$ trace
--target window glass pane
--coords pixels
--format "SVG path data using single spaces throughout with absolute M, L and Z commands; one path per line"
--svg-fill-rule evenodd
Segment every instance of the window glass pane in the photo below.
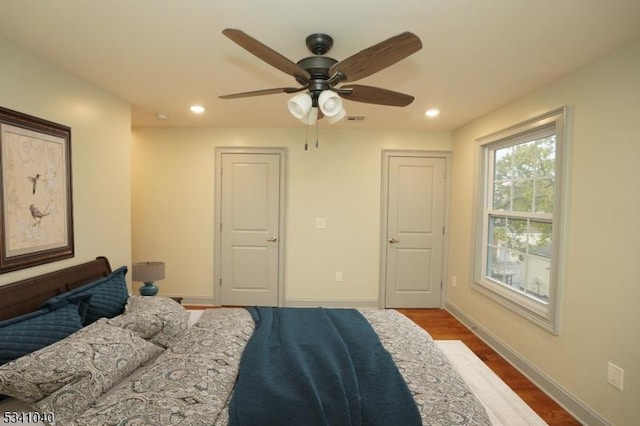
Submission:
M 523 290 L 526 265 L 526 257 L 524 251 L 527 246 L 527 220 L 510 219 L 492 216 L 489 220 L 489 234 L 487 250 L 487 261 L 486 270 L 487 276 L 507 286 L 519 290 Z
M 553 213 L 554 201 L 554 179 L 537 179 L 535 182 L 535 202 L 534 211 L 542 213 Z
M 493 279 L 498 281 L 503 282 L 505 278 L 504 275 L 504 259 L 506 259 L 506 251 L 504 248 L 500 248 L 493 246 L 488 246 L 487 251 L 487 264 L 486 266 L 487 276 Z
M 519 288 L 522 276 L 523 264 L 518 253 L 501 247 L 489 246 L 487 260 L 487 276 L 507 286 Z
M 508 179 L 512 177 L 511 163 L 512 155 L 512 148 L 510 147 L 498 149 L 494 151 L 494 180 L 501 180 Z
M 513 190 L 512 211 L 525 212 L 531 212 L 533 208 L 533 196 L 534 180 L 522 180 L 520 181 L 515 181 L 513 186 Z
M 522 253 L 526 252 L 526 248 L 528 239 L 528 221 L 519 219 L 508 219 L 507 226 L 507 247 L 510 249 L 515 250 Z
M 536 173 L 537 155 L 536 142 L 534 141 L 524 143 L 513 146 L 513 157 L 512 162 L 513 172 L 513 176 L 517 178 L 529 178 L 534 177 Z
M 547 222 L 531 221 L 529 225 L 528 253 L 544 257 L 551 258 L 552 250 L 552 224 Z
M 506 236 L 507 232 L 506 227 L 506 218 L 493 216 L 489 218 L 489 236 L 488 241 L 489 245 L 498 246 L 502 245 L 506 245 L 507 238 Z
M 489 232 L 487 252 L 487 261 L 486 270 L 489 277 L 502 282 L 505 280 L 505 265 L 508 261 L 508 252 L 506 248 L 507 242 L 507 237 L 506 218 L 493 216 L 489 218 Z
M 510 210 L 511 200 L 511 195 L 512 183 L 509 181 L 502 181 L 494 183 L 493 205 L 493 209 L 498 210 Z
M 508 258 L 504 265 L 504 274 L 505 278 L 503 281 L 504 284 L 514 289 L 521 290 L 524 276 L 525 276 L 525 266 L 524 258 L 521 253 L 513 250 L 508 250 Z
M 544 303 L 548 303 L 549 297 L 550 278 L 551 262 L 550 258 L 533 255 L 529 255 L 527 261 L 527 278 L 524 290 L 526 294 Z
M 536 172 L 536 176 L 543 177 L 554 177 L 555 173 L 555 148 L 556 136 L 554 135 L 540 139 L 536 141 L 537 157 L 538 159 Z

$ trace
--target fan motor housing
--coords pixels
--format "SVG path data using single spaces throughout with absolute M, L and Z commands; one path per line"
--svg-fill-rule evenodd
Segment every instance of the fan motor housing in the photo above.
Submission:
M 321 76 L 328 77 L 328 72 L 331 67 L 339 61 L 332 58 L 324 56 L 311 56 L 302 59 L 296 63 L 299 65 L 310 73 L 312 77 L 317 76 Z
M 339 61 L 332 58 L 324 56 L 312 56 L 302 59 L 296 63 L 308 71 L 311 77 L 309 80 L 309 90 L 324 90 L 328 89 L 330 85 L 326 82 L 329 78 L 329 68 Z M 302 84 L 306 83 L 303 81 L 298 81 Z

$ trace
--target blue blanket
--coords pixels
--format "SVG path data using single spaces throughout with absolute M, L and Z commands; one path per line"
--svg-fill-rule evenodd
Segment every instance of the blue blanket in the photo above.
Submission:
M 412 396 L 390 355 L 382 346 L 374 330 L 358 311 L 349 309 L 293 308 L 260 308 L 248 308 L 256 322 L 256 328 L 242 356 L 238 379 L 230 404 L 229 414 L 231 426 L 266 425 L 306 425 L 382 425 L 421 425 L 421 420 Z

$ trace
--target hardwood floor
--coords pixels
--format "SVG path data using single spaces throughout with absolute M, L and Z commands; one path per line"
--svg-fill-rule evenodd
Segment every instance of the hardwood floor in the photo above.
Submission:
M 443 309 L 397 309 L 423 328 L 436 340 L 461 340 L 467 346 L 513 390 L 546 422 L 550 425 L 580 425 L 580 423 L 554 401 L 538 388 L 522 374 L 501 357 L 453 316 Z

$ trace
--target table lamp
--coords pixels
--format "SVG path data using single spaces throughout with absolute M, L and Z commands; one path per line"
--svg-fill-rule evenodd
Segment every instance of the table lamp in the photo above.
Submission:
M 158 288 L 154 283 L 154 281 L 165 279 L 165 266 L 164 262 L 141 262 L 133 264 L 132 277 L 133 281 L 145 282 L 139 289 L 140 296 L 155 296 L 158 292 Z

